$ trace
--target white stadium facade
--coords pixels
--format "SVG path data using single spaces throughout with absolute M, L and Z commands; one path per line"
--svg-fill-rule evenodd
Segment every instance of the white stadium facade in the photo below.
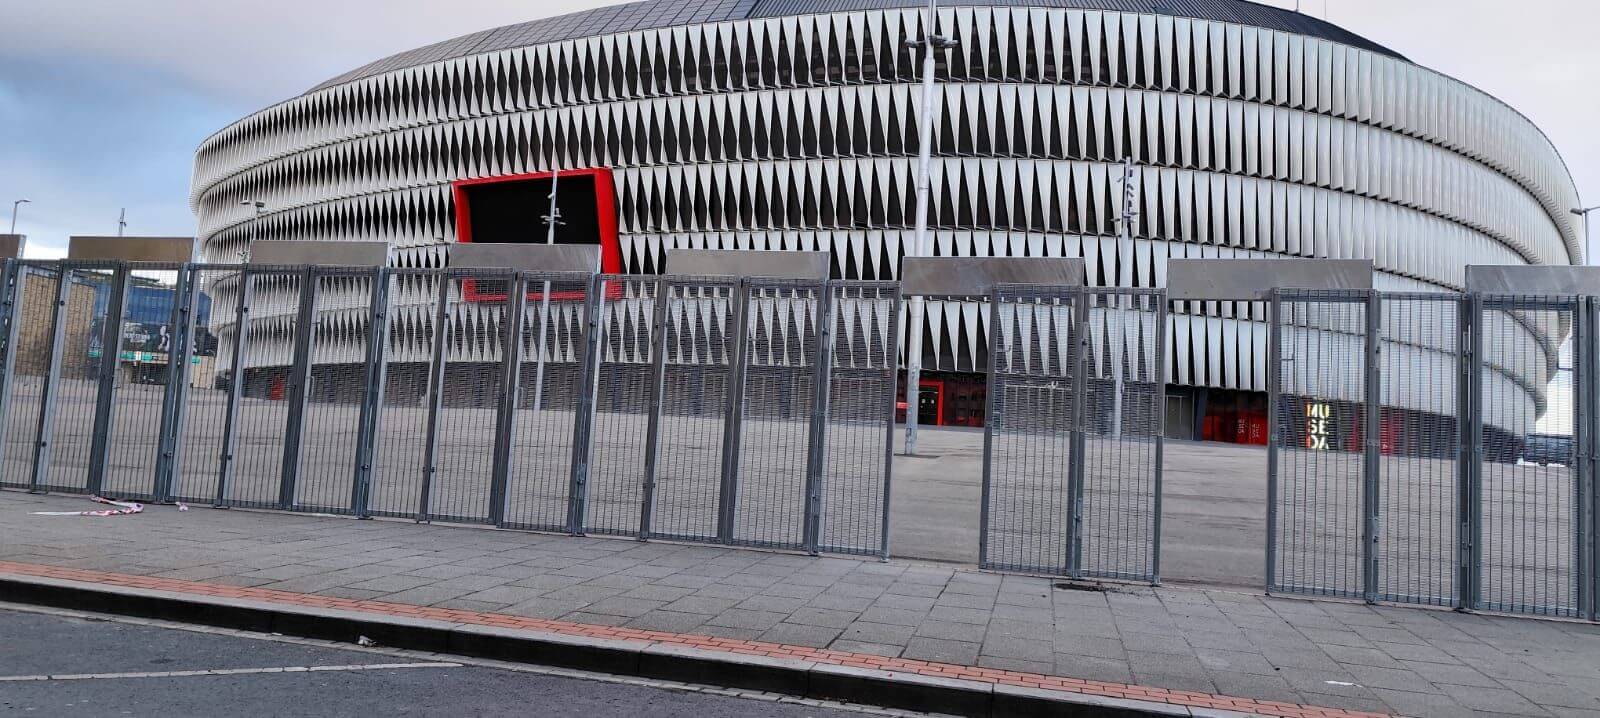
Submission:
M 913 0 L 648 0 L 479 32 L 378 60 L 236 122 L 206 140 L 197 152 L 192 195 L 206 262 L 238 262 L 249 240 L 383 240 L 394 245 L 396 267 L 440 267 L 454 241 L 544 241 L 549 172 L 562 172 L 563 241 L 601 243 L 605 272 L 658 274 L 669 248 L 828 250 L 838 278 L 892 279 L 913 241 L 921 51 L 906 44 L 925 35 L 925 8 Z M 1380 289 L 1429 292 L 1461 290 L 1466 264 L 1582 264 L 1577 191 L 1561 157 L 1538 128 L 1505 103 L 1331 24 L 1290 11 L 1236 0 L 959 0 L 939 8 L 937 31 L 959 43 L 938 53 L 930 222 L 935 255 L 1083 257 L 1092 285 L 1162 286 L 1172 257 L 1370 257 Z M 1265 422 L 1267 341 L 1259 305 L 1175 306 L 1167 346 L 1169 432 L 1251 442 Z M 982 422 L 987 314 L 978 303 L 930 303 L 923 389 L 931 423 L 975 425 Z M 1528 339 L 1543 343 L 1547 360 L 1501 369 L 1538 415 L 1565 326 L 1527 326 Z M 1124 161 L 1133 166 L 1131 239 L 1119 239 Z M 1410 347 L 1421 362 L 1444 360 L 1449 347 L 1424 341 Z M 422 299 L 395 308 L 425 322 L 432 304 Z M 212 313 L 226 346 L 232 313 Z

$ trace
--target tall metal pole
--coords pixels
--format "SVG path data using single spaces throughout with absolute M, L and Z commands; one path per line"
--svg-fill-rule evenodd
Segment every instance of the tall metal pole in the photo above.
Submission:
M 956 41 L 934 33 L 937 17 L 937 0 L 930 0 L 922 40 L 907 41 L 907 47 L 923 49 L 922 76 L 922 93 L 919 128 L 919 168 L 913 245 L 908 256 L 928 256 L 928 222 L 927 217 L 931 191 L 931 160 L 934 120 L 936 114 L 935 51 L 956 47 Z M 922 296 L 913 296 L 910 302 L 906 370 L 906 420 L 905 451 L 907 455 L 915 455 L 919 422 L 920 382 L 925 301 Z
M 126 218 L 126 209 L 122 208 L 119 214 L 118 227 L 118 231 L 117 236 L 124 236 L 124 232 L 127 225 Z
M 14 234 L 16 233 L 16 225 L 19 208 L 21 204 L 31 203 L 31 200 L 27 199 L 19 199 L 13 202 L 13 209 L 9 233 Z
M 1118 283 L 1122 286 L 1133 286 L 1132 270 L 1133 256 L 1132 224 L 1137 215 L 1137 198 L 1133 184 L 1137 169 L 1131 156 L 1123 159 L 1121 180 L 1123 202 L 1121 214 L 1118 218 Z M 1114 389 L 1111 434 L 1112 438 L 1121 438 L 1124 385 L 1124 369 L 1131 365 L 1120 355 L 1126 350 L 1125 335 L 1126 328 L 1121 323 L 1122 317 L 1118 316 L 1113 324 L 1117 329 L 1116 336 L 1107 338 L 1115 343 L 1112 348 L 1112 370 L 1114 374 Z M 1116 303 L 1114 310 L 1121 310 L 1124 300 L 1133 301 L 1132 297 L 1112 295 L 1111 299 Z
M 539 313 L 538 343 L 535 349 L 536 372 L 534 382 L 533 410 L 537 411 L 541 409 L 542 399 L 542 388 L 545 365 L 544 357 L 549 317 L 549 296 L 552 290 L 551 282 L 543 281 Z M 555 245 L 557 225 L 561 224 L 560 211 L 557 205 L 557 195 L 559 180 L 559 168 L 552 173 L 552 186 L 549 197 L 549 210 L 545 219 L 547 223 L 547 244 Z
M 1583 219 L 1585 235 L 1583 247 L 1584 251 L 1584 265 L 1586 266 L 1595 264 L 1594 255 L 1591 249 L 1591 245 L 1592 233 L 1589 220 L 1591 214 L 1600 210 L 1600 205 L 1587 208 L 1575 208 L 1570 211 Z

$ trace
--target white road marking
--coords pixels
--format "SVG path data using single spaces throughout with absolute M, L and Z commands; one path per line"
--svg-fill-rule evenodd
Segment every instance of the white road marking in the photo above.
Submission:
M 188 670 L 184 671 L 36 675 L 14 676 L 0 676 L 0 682 L 74 681 L 81 680 L 163 678 L 209 676 L 345 671 L 360 671 L 402 669 L 463 667 L 462 663 L 448 662 L 420 662 L 414 663 L 366 664 L 229 669 Z

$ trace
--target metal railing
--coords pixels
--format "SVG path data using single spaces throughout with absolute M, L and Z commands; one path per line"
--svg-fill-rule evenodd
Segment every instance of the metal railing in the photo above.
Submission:
M 147 500 L 488 524 L 507 528 L 656 537 L 887 557 L 898 287 L 895 283 L 559 274 L 487 270 L 63 262 L 6 262 L 0 316 L 5 353 L 0 378 L 0 486 Z M 132 318 L 156 315 L 148 333 Z M 135 286 L 146 305 L 130 311 Z
M 1270 299 L 1269 448 L 1267 587 L 1272 592 L 1595 619 L 1597 606 L 1595 474 L 1600 400 L 1593 389 L 1600 360 L 1600 298 L 1391 292 L 1277 290 Z M 1571 389 L 1551 389 L 1559 357 L 1569 351 L 1574 369 Z M 1549 410 L 1560 391 L 1571 399 L 1570 425 L 1554 426 L 1564 414 Z

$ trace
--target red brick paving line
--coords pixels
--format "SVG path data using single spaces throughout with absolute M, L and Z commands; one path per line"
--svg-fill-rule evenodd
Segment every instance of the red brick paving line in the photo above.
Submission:
M 334 597 L 258 588 L 252 588 L 34 564 L 0 561 L 0 573 L 217 597 L 278 603 L 302 607 L 332 609 L 546 632 L 570 636 L 664 643 L 735 654 L 798 659 L 812 662 L 1068 692 L 1103 697 L 1165 703 L 1183 707 L 1210 708 L 1286 718 L 1373 718 L 1382 714 L 1354 712 L 1330 708 L 1090 680 L 780 644 L 621 627 L 602 626 L 501 614 Z

